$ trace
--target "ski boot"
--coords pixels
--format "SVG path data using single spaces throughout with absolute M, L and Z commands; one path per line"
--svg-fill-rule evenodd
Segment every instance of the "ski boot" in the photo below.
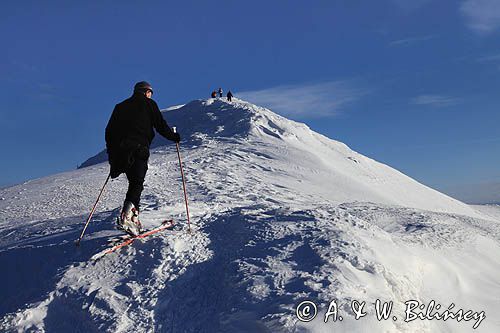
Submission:
M 139 220 L 139 212 L 132 202 L 128 201 L 125 201 L 122 211 L 118 220 L 118 228 L 123 230 L 127 233 L 133 236 L 137 236 L 143 231 L 142 226 Z

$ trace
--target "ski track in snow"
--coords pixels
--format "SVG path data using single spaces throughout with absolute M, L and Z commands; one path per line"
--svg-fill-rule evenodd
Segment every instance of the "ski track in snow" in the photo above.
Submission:
M 124 176 L 110 182 L 81 246 L 73 245 L 109 169 L 105 163 L 20 184 L 0 191 L 0 265 L 5 268 L 2 274 L 3 289 L 0 304 L 0 330 L 9 332 L 329 332 L 333 329 L 340 332 L 471 332 L 473 322 L 435 321 L 375 321 L 373 313 L 356 322 L 346 304 L 355 299 L 371 304 L 377 299 L 395 302 L 394 315 L 404 318 L 404 301 L 416 299 L 428 302 L 433 299 L 446 307 L 453 302 L 460 308 L 486 311 L 487 317 L 476 332 L 497 332 L 500 326 L 496 313 L 500 308 L 500 213 L 494 208 L 469 207 L 423 186 L 387 167 L 352 151 L 344 145 L 317 135 L 305 127 L 241 101 L 230 103 L 209 100 L 189 109 L 190 104 L 167 112 L 186 112 L 198 108 L 210 122 L 206 129 L 193 127 L 189 139 L 181 147 L 186 176 L 193 233 L 187 232 L 181 182 L 174 145 L 157 145 L 153 152 L 143 194 L 141 219 L 147 228 L 172 216 L 178 224 L 176 228 L 119 250 L 96 261 L 89 259 L 107 246 L 107 240 L 122 233 L 114 229 L 114 221 L 125 194 L 126 181 Z M 294 308 L 303 300 L 314 300 L 321 314 L 309 324 L 298 322 Z M 321 316 L 333 298 L 341 305 L 344 322 L 323 324 Z M 247 112 L 239 115 L 232 120 L 230 112 Z

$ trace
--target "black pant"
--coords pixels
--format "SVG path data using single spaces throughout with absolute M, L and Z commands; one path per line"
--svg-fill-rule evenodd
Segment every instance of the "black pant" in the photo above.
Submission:
M 131 165 L 125 172 L 129 183 L 128 189 L 125 200 L 132 202 L 137 209 L 139 209 L 140 201 L 141 194 L 143 190 L 143 185 L 148 167 L 148 159 L 146 156 L 139 154 L 135 154 L 134 162 Z M 143 158 L 146 157 L 146 159 Z

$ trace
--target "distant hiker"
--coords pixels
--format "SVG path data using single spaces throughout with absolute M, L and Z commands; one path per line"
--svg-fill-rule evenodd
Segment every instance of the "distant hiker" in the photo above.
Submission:
M 219 88 L 218 91 L 220 99 L 221 98 L 223 97 L 223 92 L 222 88 Z
M 111 178 L 116 178 L 122 173 L 126 174 L 129 183 L 128 189 L 119 220 L 119 227 L 130 234 L 137 235 L 141 232 L 142 228 L 139 218 L 140 197 L 143 189 L 144 180 L 148 169 L 149 148 L 155 134 L 154 129 L 165 138 L 178 143 L 181 135 L 173 132 L 164 119 L 156 103 L 151 97 L 153 93 L 153 88 L 148 82 L 142 81 L 135 84 L 133 96 L 116 105 L 106 128 L 105 137 L 109 163 L 111 168 L 110 173 Z
M 228 101 L 232 101 L 233 94 L 232 94 L 230 90 L 229 90 L 226 96 Z
M 214 91 L 212 91 L 211 96 L 211 98 L 216 98 L 217 97 L 217 93 L 214 89 Z

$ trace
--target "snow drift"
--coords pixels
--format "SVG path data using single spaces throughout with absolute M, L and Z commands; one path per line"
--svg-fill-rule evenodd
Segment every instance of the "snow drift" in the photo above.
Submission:
M 3 288 L 0 303 L 0 328 L 5 331 L 166 332 L 355 332 L 470 332 L 477 320 L 417 320 L 405 322 L 405 302 L 413 299 L 427 305 L 433 300 L 444 308 L 471 310 L 475 315 L 486 314 L 476 332 L 497 332 L 500 324 L 494 313 L 499 310 L 500 230 L 496 208 L 471 207 L 423 185 L 392 168 L 355 152 L 342 143 L 313 132 L 306 125 L 286 119 L 268 110 L 240 100 L 230 102 L 210 99 L 195 101 L 164 112 L 169 125 L 178 127 L 183 138 L 182 147 L 194 231 L 191 235 L 181 228 L 133 245 L 94 262 L 88 259 L 107 246 L 107 240 L 117 234 L 113 222 L 124 196 L 126 181 L 123 176 L 111 182 L 80 249 L 75 249 L 73 243 L 108 171 L 104 151 L 82 163 L 82 168 L 0 190 L 0 264 L 7 268 L 1 278 Z M 167 217 L 174 217 L 180 226 L 185 223 L 182 189 L 174 144 L 156 137 L 143 196 L 142 221 L 148 227 Z M 317 305 L 318 316 L 309 323 L 297 319 L 297 305 L 304 301 L 312 301 Z M 377 321 L 373 305 L 377 299 L 394 303 L 391 319 Z M 344 320 L 324 323 L 323 317 L 332 299 L 336 301 Z M 356 321 L 351 306 L 353 300 L 366 303 L 367 316 Z

